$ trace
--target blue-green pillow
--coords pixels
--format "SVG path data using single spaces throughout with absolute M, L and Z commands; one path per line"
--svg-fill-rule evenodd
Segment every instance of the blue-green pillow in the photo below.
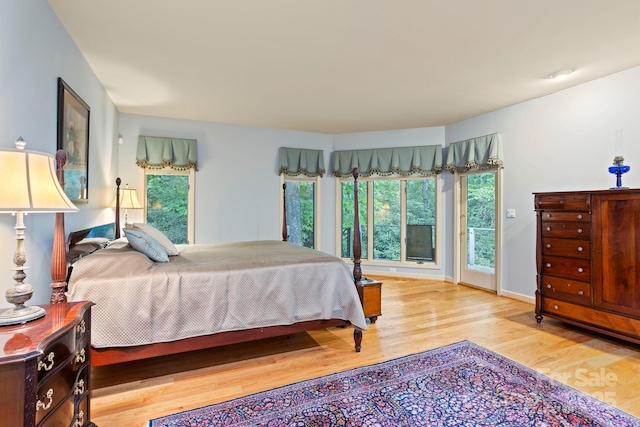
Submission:
M 146 234 L 140 231 L 125 229 L 125 235 L 131 246 L 136 250 L 144 254 L 154 261 L 159 262 L 168 262 L 169 260 L 167 253 L 157 240 Z

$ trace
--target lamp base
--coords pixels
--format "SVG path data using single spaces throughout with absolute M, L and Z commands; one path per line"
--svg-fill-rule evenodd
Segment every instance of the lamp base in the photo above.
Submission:
M 0 310 L 0 326 L 4 326 L 21 324 L 38 319 L 45 315 L 45 309 L 37 306 L 26 306 L 28 307 L 14 308 L 9 308 Z

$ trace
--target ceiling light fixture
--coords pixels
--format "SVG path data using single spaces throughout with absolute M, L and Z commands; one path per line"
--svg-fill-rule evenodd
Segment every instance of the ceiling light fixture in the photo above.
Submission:
M 562 70 L 551 73 L 548 77 L 550 79 L 556 80 L 560 80 L 564 79 L 570 75 L 573 71 L 574 70 L 568 69 L 564 69 L 566 70 Z

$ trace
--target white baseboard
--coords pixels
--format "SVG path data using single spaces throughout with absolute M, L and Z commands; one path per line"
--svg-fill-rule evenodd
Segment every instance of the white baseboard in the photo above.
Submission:
M 453 284 L 453 278 L 449 276 L 435 275 L 397 272 L 371 271 L 369 272 L 363 272 L 363 276 L 365 277 L 369 275 L 379 277 L 426 279 L 447 282 Z M 535 304 L 535 297 L 507 290 L 502 290 L 500 297 L 505 297 L 532 304 Z
M 412 273 L 395 272 L 373 271 L 363 272 L 362 275 L 366 277 L 367 276 L 386 277 L 422 279 L 426 279 L 440 281 L 451 281 L 451 280 L 441 275 L 436 275 Z
M 501 296 L 517 300 L 535 305 L 535 297 L 518 293 L 515 292 L 502 290 Z

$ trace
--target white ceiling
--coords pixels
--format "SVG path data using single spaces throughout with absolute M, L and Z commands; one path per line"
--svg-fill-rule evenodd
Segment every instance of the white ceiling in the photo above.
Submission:
M 120 112 L 327 133 L 332 134 L 446 125 L 640 65 L 640 0 L 47 0 L 81 50 Z M 551 72 L 569 68 L 575 70 L 567 80 L 555 81 L 546 78 Z

